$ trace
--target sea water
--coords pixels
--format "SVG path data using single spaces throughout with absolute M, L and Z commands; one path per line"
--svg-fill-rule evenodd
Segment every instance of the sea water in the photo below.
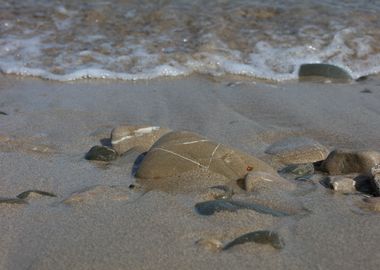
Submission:
M 131 80 L 150 79 L 162 76 L 175 76 L 199 73 L 219 76 L 234 74 L 279 81 L 297 78 L 299 66 L 304 63 L 329 63 L 345 68 L 354 78 L 380 72 L 380 1 L 368 0 L 308 0 L 268 1 L 250 0 L 159 0 L 155 1 L 137 0 L 0 0 L 0 72 L 7 74 L 15 74 L 64 81 L 86 78 L 102 78 Z

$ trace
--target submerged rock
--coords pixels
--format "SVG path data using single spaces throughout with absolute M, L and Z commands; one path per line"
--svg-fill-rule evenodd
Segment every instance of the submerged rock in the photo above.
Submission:
M 280 249 L 284 248 L 285 245 L 283 239 L 279 236 L 277 232 L 267 230 L 264 230 L 260 231 L 256 231 L 249 233 L 243 235 L 238 237 L 224 246 L 222 250 L 227 250 L 237 245 L 246 244 L 244 243 L 252 242 L 262 244 L 268 244 L 272 246 L 272 247 L 276 249 Z
M 8 114 L 2 111 L 0 111 L 0 115 L 6 115 Z
M 274 143 L 267 148 L 265 152 L 272 155 L 276 156 L 280 161 L 286 164 L 311 163 L 323 160 L 327 157 L 328 153 L 328 149 L 316 141 L 308 138 L 300 137 L 290 137 L 292 138 L 287 138 Z
M 117 158 L 117 154 L 115 150 L 109 147 L 105 146 L 93 146 L 86 155 L 85 157 L 87 160 L 106 161 L 111 161 L 116 159 Z
M 231 199 L 234 193 L 232 189 L 230 187 L 223 185 L 217 185 L 219 186 L 214 186 L 209 188 L 208 191 L 208 195 L 217 200 L 222 199 Z
M 314 165 L 310 163 L 305 163 L 307 164 L 295 164 L 289 165 L 284 168 L 281 170 L 280 171 L 281 174 L 291 174 L 295 176 L 302 177 L 308 175 L 314 174 Z
M 341 149 L 343 150 L 335 150 L 330 153 L 326 159 L 322 162 L 321 166 L 321 170 L 327 172 L 332 175 L 337 175 L 353 173 L 361 173 L 369 175 L 371 173 L 371 169 L 378 164 L 380 164 L 380 153 L 375 151 L 361 151 L 347 150 Z
M 239 151 L 207 139 L 195 133 L 182 131 L 168 133 L 162 137 L 153 145 L 144 158 L 136 173 L 136 177 L 146 179 L 159 178 L 163 178 L 181 174 L 193 170 L 209 170 L 213 172 L 224 176 L 228 179 L 235 180 L 242 178 L 250 171 L 262 171 L 276 174 L 272 167 L 266 163 L 254 157 Z
M 356 182 L 352 179 L 348 177 L 344 176 L 329 176 L 326 181 L 329 186 L 335 191 L 339 192 L 348 193 L 355 192 L 356 190 L 355 186 Z
M 165 128 L 161 128 L 157 126 L 144 126 L 140 125 L 138 126 L 122 125 L 113 129 L 111 133 L 111 140 L 112 146 L 120 155 L 124 153 L 130 149 L 137 146 L 143 147 L 146 151 L 162 136 L 171 130 Z
M 273 215 L 271 216 L 280 217 L 288 216 L 291 215 L 285 212 L 272 209 L 263 205 L 258 204 L 251 202 L 247 202 L 231 200 L 212 200 L 214 201 L 209 201 L 197 203 L 195 206 L 196 211 L 200 214 L 209 216 L 214 214 L 217 212 L 225 211 L 230 212 L 235 212 L 242 209 L 253 210 L 259 213 Z
M 265 189 L 278 189 L 278 188 L 286 190 L 293 190 L 295 187 L 295 185 L 286 180 L 280 176 L 264 172 L 251 172 L 246 175 L 244 179 L 243 189 L 249 192 L 255 191 L 259 191 Z
M 352 81 L 352 78 L 349 73 L 345 70 L 337 66 L 329 64 L 317 63 L 314 63 L 310 64 L 302 64 L 300 67 L 298 75 L 300 80 L 312 80 L 316 78 L 316 77 L 320 77 L 324 78 L 347 82 Z

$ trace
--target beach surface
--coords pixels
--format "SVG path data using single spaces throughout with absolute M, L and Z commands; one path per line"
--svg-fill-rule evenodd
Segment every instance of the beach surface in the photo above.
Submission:
M 0 197 L 11 198 L 27 190 L 41 190 L 53 193 L 56 197 L 31 194 L 25 203 L 16 204 L 8 203 L 0 204 L 0 269 L 254 269 L 378 269 L 380 258 L 378 248 L 380 241 L 379 225 L 380 214 L 360 208 L 364 193 L 345 194 L 335 192 L 316 181 L 311 192 L 295 193 L 292 198 L 309 211 L 305 215 L 276 217 L 245 209 L 232 212 L 219 212 L 211 216 L 202 216 L 193 208 L 196 204 L 206 200 L 208 187 L 224 184 L 216 175 L 210 175 L 198 189 L 191 188 L 194 175 L 178 183 L 179 187 L 159 187 L 147 188 L 131 174 L 138 154 L 132 153 L 111 163 L 91 162 L 83 157 L 93 145 L 109 145 L 111 129 L 123 124 L 157 126 L 174 130 L 188 130 L 265 160 L 277 170 L 281 168 L 265 151 L 273 142 L 292 137 L 305 137 L 317 141 L 331 150 L 338 148 L 380 150 L 380 78 L 373 76 L 363 81 L 344 84 L 300 82 L 271 83 L 234 77 L 193 76 L 136 81 L 83 80 L 63 83 L 13 76 L 0 76 L 0 144 Z M 260 230 L 276 231 L 283 238 L 284 246 L 280 250 L 268 245 L 248 243 L 223 251 L 217 245 L 224 245 L 242 234 Z M 201 183 L 203 175 L 196 178 Z

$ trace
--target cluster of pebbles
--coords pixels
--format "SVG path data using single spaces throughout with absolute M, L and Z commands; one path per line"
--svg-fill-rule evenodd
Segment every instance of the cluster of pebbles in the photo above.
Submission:
M 144 190 L 160 188 L 185 192 L 190 189 L 200 195 L 194 209 L 197 214 L 207 217 L 222 212 L 237 212 L 241 210 L 252 211 L 261 215 L 269 215 L 276 218 L 285 218 L 291 216 L 302 217 L 311 213 L 297 199 L 297 194 L 303 196 L 314 191 L 318 184 L 339 194 L 358 194 L 362 196 L 361 207 L 370 211 L 380 211 L 380 153 L 375 151 L 338 149 L 331 151 L 317 141 L 302 137 L 292 137 L 283 139 L 272 144 L 265 151 L 265 158 L 269 163 L 261 159 L 188 131 L 175 131 L 154 126 L 137 126 L 123 125 L 113 129 L 111 133 L 111 146 L 99 145 L 92 147 L 84 157 L 89 160 L 109 164 L 116 163 L 132 153 L 134 162 L 131 174 L 135 176 L 136 182 L 129 186 L 114 186 L 98 185 L 81 190 L 64 199 L 63 203 L 70 205 L 95 202 L 99 198 L 116 201 L 127 201 L 141 191 L 140 186 Z M 279 232 L 272 230 L 260 230 L 246 233 L 224 243 L 216 239 L 199 239 L 196 244 L 212 251 L 224 251 L 244 243 L 267 244 L 276 250 L 284 248 L 285 243 Z M 14 197 L 0 198 L 0 204 L 28 204 L 28 200 L 34 196 L 56 197 L 55 193 L 39 190 L 28 190 Z M 299 183 L 308 183 L 300 188 Z M 181 190 L 184 185 L 191 188 Z
M 316 185 L 320 185 L 342 194 L 363 194 L 363 208 L 380 212 L 380 153 L 375 151 L 360 151 L 341 149 L 330 151 L 324 146 L 310 138 L 296 137 L 287 138 L 274 143 L 267 148 L 266 155 L 272 160 L 271 164 L 282 164 L 279 168 L 275 168 L 262 160 L 255 157 L 188 131 L 174 131 L 158 127 L 124 125 L 114 129 L 111 134 L 112 147 L 100 145 L 92 147 L 86 155 L 86 159 L 104 162 L 111 162 L 122 157 L 132 151 L 139 153 L 132 173 L 140 184 L 148 188 L 157 183 L 173 185 L 173 181 L 183 181 L 190 186 L 192 180 L 197 181 L 195 188 L 203 192 L 202 180 L 208 185 L 204 200 L 195 204 L 195 210 L 199 215 L 210 216 L 220 212 L 234 212 L 244 209 L 280 218 L 290 216 L 308 215 L 308 210 L 302 207 L 290 194 L 312 192 Z M 213 250 L 227 250 L 239 244 L 249 242 L 268 244 L 276 249 L 282 249 L 285 244 L 278 232 L 270 230 L 259 230 L 242 235 L 224 245 L 217 239 L 200 239 L 197 244 Z M 200 179 L 203 175 L 221 176 L 215 183 Z M 310 188 L 303 190 L 297 190 L 297 182 L 311 182 Z

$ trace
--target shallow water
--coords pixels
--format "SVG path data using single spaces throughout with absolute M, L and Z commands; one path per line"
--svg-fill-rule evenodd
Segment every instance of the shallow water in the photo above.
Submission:
M 108 1 L 97 0 L 89 1 L 30 0 L 22 1 L 0 0 L 0 70 L 4 73 L 36 76 L 56 80 L 74 80 L 80 78 L 110 78 L 130 80 L 149 79 L 161 76 L 172 76 L 185 75 L 196 72 L 215 75 L 238 74 L 267 79 L 280 80 L 296 79 L 301 63 L 330 63 L 344 68 L 355 78 L 380 71 L 380 20 L 377 15 L 380 10 L 380 3 L 371 0 L 353 1 L 312 0 L 270 1 L 247 0 L 229 1 L 173 0 L 149 1 L 118 0 Z

